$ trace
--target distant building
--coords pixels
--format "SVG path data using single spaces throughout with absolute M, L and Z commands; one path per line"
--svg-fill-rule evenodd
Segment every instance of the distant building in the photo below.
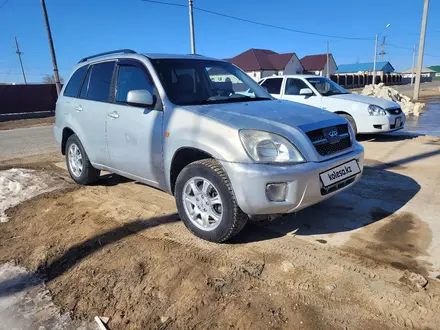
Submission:
M 421 71 L 421 74 L 422 82 L 429 82 L 433 80 L 436 75 L 437 72 L 436 71 L 426 67 L 423 67 Z M 413 71 L 414 73 L 414 78 L 416 75 L 416 68 L 409 68 L 409 69 L 402 71 L 402 78 L 405 79 L 411 79 L 413 76 Z
M 338 65 L 338 70 L 335 72 L 338 74 L 348 74 L 363 73 L 361 72 L 368 73 L 373 73 L 374 63 L 369 61 L 368 63 L 364 63 L 344 64 Z M 394 68 L 390 62 L 384 61 L 376 62 L 376 71 L 377 75 L 381 75 L 381 73 L 386 73 L 384 74 L 392 73 L 396 70 Z
M 437 79 L 440 80 L 440 66 L 430 66 L 429 69 L 431 69 L 435 71 L 436 71 L 435 78 L 433 79 Z
M 226 60 L 234 64 L 240 68 L 256 81 L 268 76 L 277 75 L 301 73 L 304 69 L 295 53 L 288 53 L 280 54 L 270 50 L 262 49 L 250 49 L 232 58 Z
M 338 67 L 336 63 L 332 54 L 329 54 L 329 66 L 327 63 L 327 54 L 318 54 L 316 55 L 312 55 L 304 56 L 300 61 L 304 69 L 304 73 L 308 74 L 312 74 L 321 76 L 325 76 L 327 73 L 327 68 L 330 74 L 335 74 Z

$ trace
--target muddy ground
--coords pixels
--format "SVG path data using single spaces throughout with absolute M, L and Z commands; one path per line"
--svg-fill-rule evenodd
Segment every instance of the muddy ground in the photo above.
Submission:
M 173 198 L 155 189 L 112 175 L 104 175 L 96 186 L 80 187 L 72 184 L 65 171 L 53 165 L 61 159 L 55 155 L 11 160 L 0 167 L 28 167 L 54 174 L 63 184 L 63 189 L 34 198 L 8 211 L 9 222 L 0 226 L 0 263 L 13 261 L 43 276 L 56 304 L 75 319 L 90 320 L 96 315 L 110 316 L 109 329 L 398 329 L 403 328 L 438 329 L 440 322 L 440 281 L 435 278 L 440 268 L 437 257 L 440 230 L 433 224 L 440 208 L 434 192 L 439 182 L 438 159 L 440 139 L 423 138 L 363 139 L 367 153 L 367 167 L 359 184 L 334 198 L 308 209 L 270 223 L 250 223 L 243 232 L 228 244 L 213 244 L 199 240 L 189 233 L 177 216 Z M 412 274 L 421 274 L 429 280 L 421 286 L 408 279 Z
M 0 122 L 0 130 L 8 130 L 20 128 L 26 128 L 44 126 L 53 125 L 55 122 L 55 117 L 51 116 L 53 117 L 40 118 L 24 119 L 7 121 L 3 122 Z

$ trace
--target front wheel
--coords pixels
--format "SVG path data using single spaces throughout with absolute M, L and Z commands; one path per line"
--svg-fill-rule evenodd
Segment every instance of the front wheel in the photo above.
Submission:
M 182 170 L 177 179 L 175 189 L 176 204 L 181 218 L 188 229 L 197 236 L 203 239 L 214 242 L 224 242 L 236 235 L 243 229 L 249 217 L 242 212 L 237 204 L 231 184 L 227 176 L 219 162 L 213 159 L 204 159 L 190 164 Z
M 353 117 L 347 114 L 340 114 L 341 117 L 345 118 L 349 122 L 352 127 L 355 134 L 356 135 L 358 134 L 357 127 L 356 123 Z

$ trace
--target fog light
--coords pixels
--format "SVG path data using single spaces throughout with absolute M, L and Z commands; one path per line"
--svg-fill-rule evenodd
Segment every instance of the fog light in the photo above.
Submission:
M 275 202 L 281 202 L 286 200 L 287 190 L 287 184 L 285 183 L 268 183 L 266 187 L 266 195 L 269 200 Z

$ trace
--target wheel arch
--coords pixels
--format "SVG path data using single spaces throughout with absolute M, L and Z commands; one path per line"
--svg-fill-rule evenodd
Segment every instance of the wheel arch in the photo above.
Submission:
M 181 171 L 188 165 L 193 162 L 203 159 L 216 159 L 213 155 L 206 151 L 197 148 L 191 147 L 181 147 L 176 150 L 173 156 L 171 163 L 169 174 L 169 180 L 170 184 L 171 192 L 174 196 L 174 191 L 177 178 Z

